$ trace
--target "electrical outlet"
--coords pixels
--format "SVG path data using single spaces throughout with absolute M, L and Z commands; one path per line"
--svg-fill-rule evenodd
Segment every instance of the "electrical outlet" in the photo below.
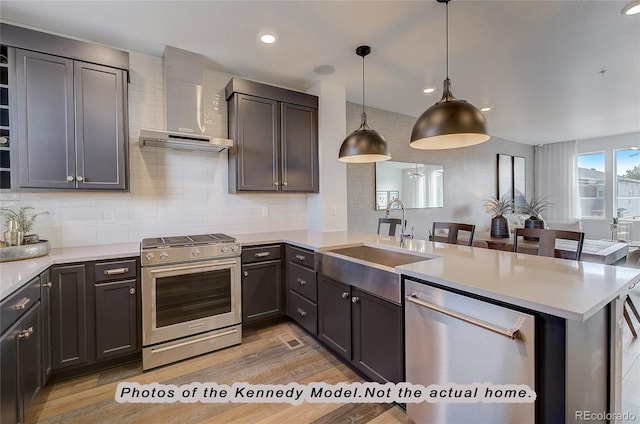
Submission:
M 337 214 L 337 209 L 336 205 L 331 205 L 330 208 L 330 215 L 332 216 L 336 216 Z
M 103 219 L 104 223 L 114 223 L 115 219 L 115 217 L 114 210 L 104 210 L 103 213 Z
M 268 206 L 267 208 L 266 206 L 261 208 L 261 214 L 263 217 L 267 217 L 269 213 Z

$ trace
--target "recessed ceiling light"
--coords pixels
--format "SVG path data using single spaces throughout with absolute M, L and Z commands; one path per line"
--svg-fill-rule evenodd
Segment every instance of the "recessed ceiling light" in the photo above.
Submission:
M 425 94 L 429 94 L 434 92 L 435 90 L 435 88 L 433 87 L 428 87 L 423 90 L 423 91 Z
M 330 75 L 334 73 L 335 72 L 335 68 L 331 65 L 318 65 L 314 70 L 315 73 L 319 75 Z
M 634 15 L 640 13 L 640 0 L 636 1 L 634 1 L 629 4 L 623 8 L 621 12 L 626 15 Z
M 271 44 L 276 42 L 277 40 L 277 36 L 271 33 L 261 34 L 260 39 L 261 41 L 266 44 Z
M 483 112 L 487 112 L 493 109 L 491 108 L 493 107 L 484 107 L 480 108 L 480 111 Z

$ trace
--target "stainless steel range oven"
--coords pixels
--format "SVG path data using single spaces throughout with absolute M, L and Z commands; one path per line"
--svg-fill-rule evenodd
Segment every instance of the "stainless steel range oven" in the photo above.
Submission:
M 143 371 L 152 368 L 240 343 L 242 335 L 241 324 L 241 249 L 234 238 L 221 234 L 205 234 L 201 235 L 151 238 L 143 239 L 141 244 L 143 332 Z

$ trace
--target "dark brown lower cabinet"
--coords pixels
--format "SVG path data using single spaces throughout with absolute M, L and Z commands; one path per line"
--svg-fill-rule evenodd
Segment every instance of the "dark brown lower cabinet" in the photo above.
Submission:
M 131 258 L 115 261 L 91 262 L 76 264 L 54 266 L 51 270 L 51 293 L 52 365 L 54 377 L 66 378 L 89 371 L 136 359 L 141 350 L 141 333 L 140 302 L 137 259 Z
M 99 284 L 95 284 L 96 356 L 98 360 L 137 351 L 137 323 L 136 280 L 126 280 Z
M 0 393 L 1 403 L 1 422 L 11 424 L 19 422 L 24 422 L 27 409 L 37 394 L 41 386 L 41 350 L 40 339 L 41 307 L 39 301 L 13 325 L 0 339 L 1 366 L 0 371 L 1 389 Z
M 242 316 L 243 323 L 247 323 L 273 317 L 282 316 L 284 312 L 284 297 L 282 279 L 282 261 L 280 259 L 271 261 L 253 263 L 242 266 L 243 277 L 242 278 Z
M 350 286 L 323 276 L 318 276 L 318 307 L 319 311 L 318 324 L 318 334 L 319 338 L 341 356 L 347 360 L 351 361 L 351 309 Z
M 51 294 L 52 344 L 52 352 L 53 370 L 86 364 L 88 360 L 87 343 L 87 317 L 86 274 L 84 264 L 58 266 L 52 267 L 51 274 L 52 285 Z
M 362 372 L 379 382 L 399 382 L 404 380 L 404 354 L 403 307 L 353 287 L 351 293 L 352 301 L 352 346 L 353 364 Z
M 370 379 L 382 383 L 404 381 L 404 356 L 403 311 L 402 306 L 383 299 L 357 288 L 321 275 L 318 276 L 318 315 L 319 339 Z

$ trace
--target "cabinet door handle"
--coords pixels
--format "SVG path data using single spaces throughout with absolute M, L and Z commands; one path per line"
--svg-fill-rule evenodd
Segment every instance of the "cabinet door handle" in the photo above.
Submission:
M 300 308 L 297 308 L 297 312 L 299 313 L 301 317 L 305 317 L 307 314 L 308 313 Z
M 19 303 L 15 305 L 15 309 L 18 310 L 24 310 L 31 299 L 27 297 L 23 299 L 19 302 Z
M 349 293 L 347 292 L 343 292 L 341 295 L 341 296 L 343 299 L 347 299 L 349 297 Z
M 43 283 L 43 287 L 48 288 L 52 288 L 52 284 L 50 281 L 48 282 Z
M 257 252 L 259 253 L 255 253 L 255 257 L 259 258 L 266 257 L 270 256 L 270 252 Z
M 275 181 L 274 184 L 274 186 L 279 186 L 279 182 L 277 181 Z
M 355 297 L 352 297 L 351 301 L 353 301 L 351 302 L 355 304 L 357 303 L 361 300 L 360 299 L 358 296 L 353 296 Z
M 30 328 L 23 330 L 18 336 L 19 339 L 28 339 L 34 331 L 33 327 L 30 327 Z
M 284 183 L 283 181 L 283 185 L 286 186 L 289 184 L 285 181 Z
M 77 176 L 76 179 L 78 182 L 82 182 L 84 180 L 83 176 Z
M 72 176 L 67 176 L 66 180 L 69 182 L 72 182 L 76 179 Z
M 297 278 L 296 281 L 302 286 L 304 286 L 306 283 L 306 281 L 300 278 Z
M 306 257 L 302 255 L 298 254 L 297 255 L 296 253 L 295 258 L 301 261 L 305 261 Z
M 129 292 L 130 292 L 131 295 L 134 295 L 136 293 L 136 289 L 134 288 L 130 288 Z
M 248 277 L 249 275 L 248 271 L 244 271 L 243 274 L 244 277 Z
M 104 270 L 104 275 L 110 275 L 108 276 L 115 275 L 125 274 L 129 272 L 129 268 L 125 267 L 121 268 L 114 269 Z

